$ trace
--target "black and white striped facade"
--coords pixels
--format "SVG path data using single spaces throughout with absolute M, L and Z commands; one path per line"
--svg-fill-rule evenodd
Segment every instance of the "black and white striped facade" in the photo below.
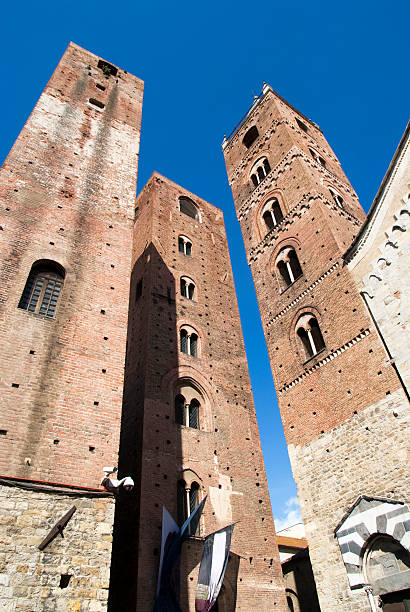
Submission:
M 410 550 L 410 513 L 408 508 L 404 503 L 385 499 L 360 496 L 335 531 L 346 569 L 351 589 L 359 588 L 367 584 L 363 564 L 364 554 L 370 539 L 378 535 L 390 536 L 409 552 Z

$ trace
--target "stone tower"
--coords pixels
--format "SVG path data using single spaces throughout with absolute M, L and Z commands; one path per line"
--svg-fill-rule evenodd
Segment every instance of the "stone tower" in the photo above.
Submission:
M 231 556 L 218 605 L 219 612 L 235 609 L 245 611 L 286 610 L 286 605 L 267 484 L 248 372 L 222 214 L 220 210 L 155 172 L 137 199 L 132 267 L 120 469 L 129 470 L 140 488 L 135 496 L 124 497 L 121 512 L 118 555 L 124 560 L 124 549 L 129 554 L 117 577 L 124 584 L 135 584 L 136 591 L 117 601 L 114 609 L 131 609 L 134 601 L 139 612 L 151 612 L 155 596 L 160 551 L 162 504 L 181 522 L 204 495 L 208 496 L 198 533 L 184 545 L 181 569 L 181 610 L 193 610 L 198 568 L 202 552 L 202 537 L 236 521 L 231 548 Z M 131 543 L 136 525 L 135 540 Z
M 404 429 L 398 426 L 396 409 L 407 402 L 399 377 L 385 349 L 363 299 L 343 257 L 362 225 L 365 215 L 351 186 L 334 154 L 318 126 L 302 115 L 265 84 L 260 96 L 223 146 L 228 175 L 255 285 L 293 471 L 310 548 L 310 553 L 322 611 L 368 609 L 369 603 L 363 589 L 365 579 L 350 579 L 343 560 L 344 541 L 335 538 L 335 530 L 359 496 L 405 499 L 404 477 L 397 471 L 396 450 L 405 443 Z M 359 560 L 357 567 L 348 571 L 359 573 Z
M 1 363 L 1 417 L 0 472 L 4 478 L 0 494 L 18 501 L 14 523 L 25 527 L 19 537 L 19 559 L 8 553 L 9 595 L 25 609 L 55 609 L 57 599 L 70 598 L 67 609 L 79 600 L 98 599 L 102 606 L 107 594 L 113 512 L 112 496 L 95 491 L 100 485 L 104 466 L 117 465 L 120 430 L 129 292 L 129 278 L 143 87 L 142 81 L 71 43 L 66 51 L 1 169 L 0 181 L 1 269 L 0 305 Z M 77 510 L 67 528 L 65 541 L 53 540 L 41 554 L 35 546 L 72 505 L 75 494 Z M 99 579 L 92 583 L 93 570 L 70 560 L 72 555 L 88 554 L 95 552 Z M 42 582 L 21 576 L 13 563 L 18 561 L 20 567 L 41 567 Z M 70 576 L 70 589 L 59 586 L 60 575 Z M 8 530 L 5 539 L 13 548 L 16 534 Z M 19 516 L 20 508 L 27 508 L 27 516 Z M 49 564 L 51 551 L 58 556 Z

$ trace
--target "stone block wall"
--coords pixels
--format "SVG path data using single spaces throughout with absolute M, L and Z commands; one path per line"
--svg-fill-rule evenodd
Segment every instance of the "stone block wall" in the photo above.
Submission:
M 39 486 L 34 486 L 32 491 L 17 485 L 15 480 L 0 484 L 0 610 L 7 612 L 64 612 L 100 612 L 107 609 L 112 540 L 112 529 L 115 502 L 109 493 L 88 493 L 78 490 Z M 54 526 L 74 505 L 78 508 L 64 529 L 64 539 L 59 534 L 42 552 L 37 548 Z
M 294 476 L 298 486 L 298 492 L 321 609 L 327 612 L 369 611 L 369 602 L 363 589 L 351 590 L 343 560 L 335 533 L 335 529 L 360 495 L 396 500 L 409 504 L 410 481 L 407 467 L 409 461 L 408 434 L 410 422 L 410 411 L 407 400 L 402 390 L 398 390 L 376 403 L 369 406 L 359 414 L 324 434 L 306 446 L 288 446 Z

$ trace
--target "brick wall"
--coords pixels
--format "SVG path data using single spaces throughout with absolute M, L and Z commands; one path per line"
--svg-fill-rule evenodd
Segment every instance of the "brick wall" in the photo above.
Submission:
M 137 199 L 138 217 L 135 224 L 124 407 L 124 424 L 121 451 L 121 466 L 132 465 L 140 486 L 133 505 L 131 497 L 124 501 L 123 517 L 132 512 L 139 529 L 137 545 L 139 554 L 129 575 L 138 575 L 137 591 L 121 606 L 132 605 L 131 598 L 136 596 L 138 611 L 152 610 L 156 587 L 160 548 L 162 504 L 177 517 L 177 482 L 181 479 L 199 482 L 201 497 L 208 495 L 200 528 L 201 537 L 237 520 L 232 542 L 231 570 L 235 564 L 235 577 L 226 578 L 225 597 L 236 598 L 236 610 L 286 610 L 272 515 L 235 294 L 222 214 L 218 209 L 155 173 Z M 193 540 L 184 545 L 181 575 L 181 609 L 192 610 L 202 543 Z M 177 386 L 182 380 L 185 385 L 193 385 L 200 399 L 199 429 L 176 424 L 174 402 Z M 179 346 L 180 325 L 192 325 L 199 337 L 198 357 L 181 353 Z M 199 209 L 200 220 L 195 220 L 179 211 L 178 196 L 191 197 Z M 186 276 L 194 281 L 196 293 L 192 301 L 180 295 L 180 276 Z M 191 257 L 178 252 L 178 238 L 181 234 L 192 242 Z M 122 525 L 123 547 L 132 536 L 132 526 Z M 137 297 L 136 286 L 142 280 L 142 295 Z
M 0 182 L 0 213 L 2 258 L 0 308 L 2 410 L 0 428 L 5 431 L 0 451 L 0 473 L 28 478 L 97 486 L 102 477 L 102 466 L 116 464 L 118 451 L 127 319 L 132 222 L 134 210 L 143 84 L 139 79 L 106 63 L 101 64 L 99 58 L 71 43 L 44 91 L 1 169 Z M 38 260 L 50 260 L 65 268 L 65 278 L 54 318 L 42 317 L 17 307 L 32 265 Z

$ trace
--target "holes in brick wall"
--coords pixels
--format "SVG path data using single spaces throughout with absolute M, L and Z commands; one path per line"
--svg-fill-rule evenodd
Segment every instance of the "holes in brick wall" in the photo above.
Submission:
M 249 562 L 251 566 L 253 563 L 253 557 L 249 557 Z
M 89 446 L 89 452 L 93 452 L 95 451 L 95 447 L 93 446 Z
M 105 91 L 106 87 L 103 86 L 97 83 L 96 86 L 96 87 L 102 91 Z
M 386 396 L 390 395 L 391 393 L 389 389 L 386 393 Z
M 0 429 L 0 435 L 5 436 L 7 435 L 7 430 L 3 429 Z
M 50 245 L 54 246 L 55 243 L 51 241 L 49 243 Z
M 60 440 L 58 439 L 54 439 L 53 442 L 54 445 L 58 445 Z
M 34 355 L 35 353 L 35 351 L 34 350 L 30 350 L 29 353 L 30 355 Z
M 12 383 L 12 388 L 19 388 L 20 385 L 16 383 Z
M 98 406 L 99 405 L 99 401 L 94 401 L 94 406 Z
M 106 373 L 106 369 L 103 369 L 101 370 L 104 375 Z
M 68 588 L 72 575 L 66 574 L 61 574 L 60 579 L 59 587 L 62 589 Z
M 89 98 L 89 103 L 92 105 L 98 107 L 96 108 L 104 109 L 105 105 L 105 104 L 98 100 L 94 98 Z
M 101 315 L 102 313 L 104 316 L 106 311 L 103 309 L 101 309 L 100 311 Z

